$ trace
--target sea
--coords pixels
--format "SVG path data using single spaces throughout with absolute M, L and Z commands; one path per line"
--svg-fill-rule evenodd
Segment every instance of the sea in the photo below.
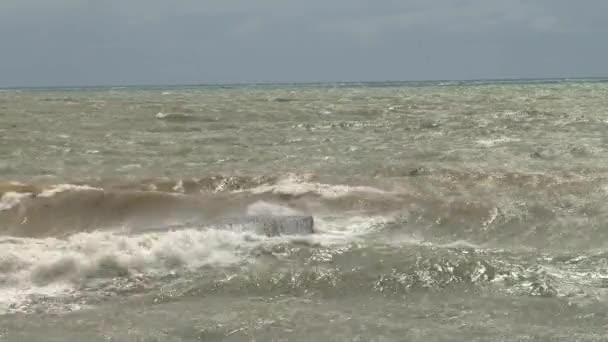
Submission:
M 552 79 L 548 80 L 511 80 L 292 84 L 255 84 L 135 87 L 25 88 L 0 90 L 0 341 L 564 341 L 608 341 L 608 79 Z M 286 217 L 313 217 L 313 233 L 267 235 L 246 224 L 218 225 L 224 217 Z

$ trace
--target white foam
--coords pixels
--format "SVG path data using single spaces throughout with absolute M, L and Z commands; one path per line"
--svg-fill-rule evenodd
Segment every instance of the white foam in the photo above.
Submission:
M 243 252 L 260 243 L 260 238 L 246 234 L 223 230 L 201 230 L 189 229 L 185 230 L 137 235 L 122 235 L 106 232 L 83 233 L 72 236 L 66 240 L 54 239 L 32 239 L 0 238 L 0 285 L 0 310 L 18 305 L 32 295 L 60 296 L 75 290 L 88 278 L 113 277 L 113 272 L 127 272 L 132 275 L 142 274 L 146 275 L 165 274 L 181 269 L 194 269 L 204 266 L 227 266 L 242 261 L 247 255 Z
M 370 216 L 352 215 L 354 216 L 332 218 L 328 217 L 318 218 L 315 222 L 316 231 L 322 234 L 327 234 L 349 236 L 358 236 L 365 235 L 391 221 L 391 219 L 385 216 Z
M 21 199 L 24 198 L 31 196 L 31 193 L 5 192 L 0 198 L 0 211 L 9 210 L 18 205 L 21 203 Z
M 58 184 L 46 189 L 40 193 L 35 196 L 40 197 L 46 198 L 55 196 L 56 194 L 68 191 L 103 191 L 103 189 L 93 187 L 84 185 L 62 184 Z M 14 208 L 16 205 L 20 204 L 22 199 L 29 197 L 33 194 L 30 192 L 5 192 L 0 198 L 0 211 L 7 210 Z M 12 182 L 9 184 L 17 185 L 21 185 L 20 183 Z
M 69 191 L 84 191 L 88 190 L 99 191 L 103 191 L 103 189 L 93 187 L 85 185 L 62 184 L 58 184 L 46 189 L 37 196 L 40 197 L 51 197 L 59 193 Z
M 92 278 L 109 280 L 128 274 L 129 279 L 162 276 L 182 271 L 194 271 L 204 266 L 224 267 L 246 262 L 256 247 L 295 242 L 303 242 L 336 248 L 344 247 L 354 241 L 362 241 L 362 237 L 374 231 L 387 221 L 387 217 L 349 216 L 315 217 L 315 234 L 308 236 L 289 236 L 267 237 L 247 232 L 213 229 L 187 229 L 172 231 L 162 231 L 135 235 L 118 232 L 97 232 L 76 234 L 66 239 L 33 239 L 0 237 L 0 314 L 28 309 L 34 295 L 52 298 L 77 297 L 80 288 L 88 286 Z M 248 213 L 294 214 L 291 209 L 259 201 L 248 208 Z
M 178 118 L 176 119 L 183 118 L 187 118 L 192 116 L 184 114 L 176 113 L 166 113 L 160 112 L 155 115 L 155 118 L 162 120 L 163 119 L 167 119 Z
M 501 143 L 513 142 L 517 142 L 521 141 L 521 140 L 517 138 L 505 137 L 499 137 L 501 138 L 489 139 L 481 139 L 476 141 L 477 144 L 487 147 L 491 147 Z
M 288 207 L 275 204 L 263 201 L 259 201 L 252 204 L 247 207 L 247 215 L 267 215 L 282 216 L 297 215 L 301 215 L 302 213 L 294 209 Z
M 329 184 L 310 182 L 304 178 L 295 176 L 292 176 L 281 180 L 274 184 L 261 186 L 246 190 L 238 190 L 234 192 L 238 192 L 267 193 L 288 194 L 297 195 L 309 193 L 315 193 L 326 198 L 340 198 L 355 193 L 365 193 L 379 195 L 394 195 L 395 193 L 368 186 L 356 186 Z
M 0 315 L 10 312 L 26 312 L 28 303 L 32 296 L 36 296 L 55 297 L 59 295 L 68 295 L 73 292 L 67 284 L 53 284 L 43 287 L 29 286 L 25 285 L 18 287 L 0 288 Z
M 179 180 L 172 189 L 174 191 L 183 193 L 184 191 L 185 193 L 185 189 L 183 185 L 183 181 L 181 180 Z

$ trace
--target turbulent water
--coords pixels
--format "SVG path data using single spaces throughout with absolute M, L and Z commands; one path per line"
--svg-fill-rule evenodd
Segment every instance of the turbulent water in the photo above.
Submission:
M 207 86 L 155 88 L 0 89 L 0 341 L 608 341 L 608 83 L 600 80 Z M 314 234 L 267 236 L 244 224 L 220 228 L 219 219 L 254 215 L 312 215 Z

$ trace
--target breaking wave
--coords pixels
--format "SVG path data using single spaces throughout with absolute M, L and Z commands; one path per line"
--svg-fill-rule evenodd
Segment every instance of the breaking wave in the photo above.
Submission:
M 6 183 L 0 186 L 0 234 L 21 237 L 63 237 L 81 232 L 108 231 L 118 227 L 159 226 L 182 222 L 204 225 L 220 217 L 231 215 L 248 215 L 254 203 L 266 203 L 290 212 L 322 217 L 381 216 L 388 218 L 387 231 L 405 231 L 421 239 L 430 239 L 438 243 L 449 243 L 460 240 L 483 245 L 598 249 L 607 246 L 608 232 L 600 228 L 608 214 L 608 179 L 581 175 L 543 175 L 510 173 L 478 174 L 426 169 L 423 173 L 400 177 L 339 179 L 316 175 L 258 176 L 218 176 L 185 180 L 150 179 L 146 180 L 91 180 L 61 184 L 36 184 Z
M 216 291 L 229 293 L 244 290 L 264 294 L 369 291 L 390 295 L 404 295 L 414 291 L 438 290 L 454 287 L 486 287 L 510 294 L 551 297 L 570 296 L 604 296 L 608 275 L 598 271 L 606 262 L 605 250 L 608 234 L 602 227 L 608 212 L 608 180 L 600 177 L 506 173 L 500 174 L 475 174 L 429 169 L 404 176 L 342 179 L 317 175 L 287 175 L 283 177 L 218 176 L 186 180 L 151 179 L 141 180 L 119 180 L 99 179 L 61 183 L 3 183 L 0 188 L 0 312 L 30 311 L 58 297 L 58 302 L 75 309 L 121 293 L 154 294 L 154 300 L 166 300 Z M 281 216 L 306 215 L 314 216 L 314 234 L 307 236 L 265 236 L 246 229 L 219 229 L 214 224 L 218 218 L 243 215 Z M 564 250 L 571 250 L 573 257 L 555 257 Z M 536 251 L 545 251 L 547 256 L 540 256 Z
M 2 237 L 0 243 L 0 312 L 32 311 L 38 306 L 51 310 L 59 309 L 48 305 L 49 300 L 61 302 L 64 310 L 71 310 L 94 304 L 104 297 L 127 293 L 145 293 L 178 278 L 190 277 L 194 274 L 206 274 L 211 280 L 235 267 L 248 267 L 261 255 L 270 255 L 264 251 L 276 250 L 290 246 L 314 246 L 332 249 L 355 241 L 361 236 L 373 231 L 382 218 L 352 217 L 342 221 L 318 219 L 316 223 L 319 227 L 319 232 L 313 236 L 286 236 L 268 237 L 246 231 L 216 229 L 212 226 L 192 226 L 185 229 L 137 234 L 123 234 L 119 231 L 100 231 L 76 233 L 66 237 L 28 238 Z M 267 203 L 257 203 L 249 208 L 250 212 L 288 213 L 289 209 L 276 207 Z
M 106 184 L 102 181 L 91 185 L 77 184 L 41 185 L 14 183 L 8 183 L 0 187 L 0 228 L 2 234 L 23 237 L 61 237 L 77 233 L 113 229 L 117 226 L 156 226 L 181 221 L 204 223 L 227 215 L 279 214 L 269 209 L 308 214 L 323 212 L 325 208 L 340 206 L 353 209 L 358 201 L 385 203 L 384 197 L 391 196 L 389 192 L 370 187 L 322 184 L 296 180 L 283 180 L 270 184 L 269 178 L 238 178 L 214 177 L 203 180 L 176 181 L 173 186 L 168 186 L 166 181 L 149 182 L 135 182 L 127 186 L 120 183 Z M 267 202 L 270 206 L 262 207 Z

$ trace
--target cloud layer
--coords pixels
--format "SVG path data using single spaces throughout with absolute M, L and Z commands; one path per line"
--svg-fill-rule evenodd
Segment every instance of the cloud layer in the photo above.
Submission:
M 0 86 L 205 83 L 224 82 L 455 79 L 511 77 L 549 77 L 608 76 L 608 44 L 604 44 L 608 30 L 608 1 L 588 0 L 578 3 L 565 0 L 392 0 L 370 1 L 359 0 L 311 1 L 269 0 L 245 1 L 176 0 L 172 2 L 156 0 L 104 1 L 72 0 L 8 0 L 0 2 L 0 42 L 2 46 Z

